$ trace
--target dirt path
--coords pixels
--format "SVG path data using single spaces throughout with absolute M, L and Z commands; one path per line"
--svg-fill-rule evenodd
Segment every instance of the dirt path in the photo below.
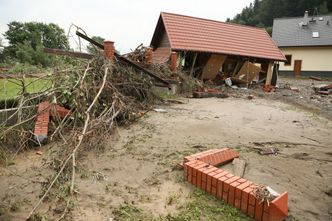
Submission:
M 212 99 L 188 99 L 185 104 L 162 106 L 166 113 L 151 112 L 130 127 L 119 129 L 109 142 L 109 146 L 103 151 L 95 150 L 85 154 L 80 161 L 79 170 L 77 202 L 73 209 L 73 220 L 106 220 L 110 218 L 117 220 L 128 215 L 140 216 L 144 213 L 145 219 L 172 216 L 187 208 L 186 204 L 196 198 L 192 195 L 194 188 L 189 184 L 182 181 L 182 172 L 173 168 L 186 155 L 207 149 L 226 146 L 238 149 L 242 158 L 248 162 L 244 177 L 258 183 L 268 185 L 279 192 L 289 191 L 290 220 L 332 220 L 332 197 L 325 193 L 332 184 L 332 146 L 332 122 L 316 115 L 279 102 L 262 99 L 245 100 L 240 98 Z M 48 149 L 43 156 L 37 156 L 32 153 L 21 155 L 12 166 L 2 169 L 0 177 L 0 199 L 4 202 L 20 202 L 20 208 L 16 211 L 11 211 L 12 220 L 22 220 L 35 202 L 41 192 L 41 182 L 48 167 L 44 166 L 52 149 Z M 254 150 L 256 146 L 277 147 L 281 154 L 274 156 L 261 156 Z M 39 211 L 50 217 L 56 214 L 56 207 L 45 204 Z M 33 183 L 26 179 L 40 179 Z M 30 158 L 29 162 L 25 161 L 26 157 Z M 135 205 L 134 209 L 127 205 Z M 22 175 L 26 180 L 19 179 Z

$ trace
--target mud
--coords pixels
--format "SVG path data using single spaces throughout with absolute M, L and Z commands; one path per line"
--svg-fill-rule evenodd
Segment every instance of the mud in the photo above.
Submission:
M 235 97 L 224 99 L 211 98 L 205 99 L 185 99 L 185 104 L 180 104 L 158 107 L 166 110 L 165 113 L 150 112 L 130 127 L 118 129 L 104 151 L 89 151 L 81 158 L 75 187 L 79 192 L 76 196 L 76 202 L 72 214 L 73 220 L 107 220 L 114 217 L 112 210 L 127 202 L 137 206 L 157 218 L 178 212 L 189 199 L 194 187 L 182 180 L 182 171 L 177 170 L 176 166 L 186 155 L 211 148 L 222 147 L 236 148 L 247 164 L 244 177 L 257 183 L 267 185 L 279 192 L 288 191 L 290 217 L 296 220 L 332 220 L 332 198 L 326 193 L 332 182 L 332 122 L 313 113 L 278 101 L 255 97 L 251 100 Z M 23 220 L 37 201 L 42 189 L 42 184 L 51 171 L 47 165 L 54 149 L 45 145 L 44 153 L 41 157 L 32 151 L 20 155 L 14 161 L 14 165 L 1 169 L 0 182 L 0 198 L 3 203 L 20 202 L 20 209 L 10 213 L 12 220 Z M 256 149 L 261 147 L 274 147 L 279 149 L 279 155 L 261 156 Z M 51 205 L 45 202 L 38 212 L 47 214 L 49 218 L 54 216 L 56 205 Z M 233 169 L 228 164 L 228 169 Z

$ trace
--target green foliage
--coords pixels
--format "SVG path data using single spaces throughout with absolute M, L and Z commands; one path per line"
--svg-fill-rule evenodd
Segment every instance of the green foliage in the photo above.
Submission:
M 236 15 L 231 22 L 252 26 L 261 27 L 272 27 L 274 18 L 285 17 L 292 17 L 303 16 L 305 11 L 309 11 L 309 14 L 314 14 L 315 10 L 317 10 L 319 14 L 327 14 L 332 11 L 332 1 L 320 0 L 254 0 L 254 2 L 244 8 L 243 8 L 242 12 Z
M 12 80 L 4 79 L 0 79 L 0 100 L 8 99 L 13 98 L 21 94 L 22 92 L 22 88 L 21 83 L 19 80 L 11 79 Z M 36 78 L 28 78 L 24 80 L 27 86 L 27 91 L 28 93 L 39 92 L 45 91 L 51 85 L 51 81 L 48 79 L 41 79 L 37 80 Z
M 100 50 L 94 45 L 90 43 L 89 44 L 87 47 L 87 49 L 88 53 L 93 54 L 98 54 Z M 99 36 L 93 36 L 92 39 L 100 43 L 100 44 L 104 44 L 103 43 L 105 39 Z
M 25 73 L 29 74 L 36 73 L 42 73 L 49 72 L 49 70 L 41 67 L 42 66 L 37 66 L 26 63 L 17 63 L 11 62 L 13 63 L 5 63 L 3 66 L 7 67 L 5 66 L 12 67 L 5 73 L 10 74 L 16 74 L 21 73 L 21 74 Z M 1 63 L 0 65 L 1 67 Z
M 327 1 L 325 1 L 320 5 L 318 10 L 320 14 L 327 14 L 331 11 L 332 13 L 332 10 L 329 10 L 328 6 Z
M 64 49 L 69 49 L 69 43 L 67 38 L 65 35 L 64 30 L 57 25 L 52 23 L 48 24 L 33 22 L 29 22 L 25 23 L 13 21 L 8 24 L 8 29 L 3 36 L 9 41 L 9 46 L 5 47 L 2 54 L 2 61 L 5 58 L 9 58 L 18 60 L 19 62 L 32 64 L 36 65 L 49 66 L 51 63 L 52 58 L 41 51 L 43 47 L 55 48 Z
M 125 205 L 121 205 L 120 207 L 113 211 L 113 215 L 114 215 L 116 219 L 114 220 L 131 220 L 135 221 L 151 220 L 153 219 L 146 217 L 148 216 L 144 214 L 142 209 L 139 208 L 134 205 L 130 204 L 123 204 Z
M 21 62 L 22 62 L 34 65 L 41 65 L 44 67 L 46 67 L 50 65 L 52 61 L 52 57 L 51 56 L 44 53 L 40 44 L 36 45 L 35 49 L 33 48 L 32 47 L 29 42 L 25 41 L 24 43 L 18 43 L 18 48 L 15 54 L 16 55 L 15 57 Z

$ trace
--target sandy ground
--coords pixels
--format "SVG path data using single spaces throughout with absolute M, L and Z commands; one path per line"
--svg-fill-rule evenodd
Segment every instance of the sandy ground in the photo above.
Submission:
M 104 151 L 89 151 L 80 159 L 78 178 L 76 182 L 78 192 L 73 213 L 74 220 L 107 220 L 113 217 L 112 211 L 125 202 L 136 205 L 157 218 L 176 213 L 182 208 L 177 205 L 185 204 L 194 188 L 188 183 L 182 181 L 182 171 L 174 170 L 174 166 L 186 155 L 207 149 L 219 147 L 229 147 L 238 149 L 242 159 L 246 160 L 247 164 L 244 177 L 257 183 L 267 185 L 280 192 L 289 191 L 289 208 L 291 220 L 332 220 L 332 197 L 325 193 L 332 187 L 332 121 L 288 104 L 255 97 L 253 100 L 238 98 L 219 99 L 215 98 L 201 99 L 185 99 L 186 103 L 159 107 L 166 110 L 166 113 L 149 112 L 135 124 L 125 128 L 120 128 L 113 137 Z M 53 149 L 45 147 L 45 155 L 39 156 L 32 151 L 21 154 L 15 161 L 14 165 L 1 169 L 0 180 L 0 198 L 3 203 L 19 201 L 21 206 L 19 210 L 11 213 L 12 220 L 23 220 L 36 202 L 41 192 L 41 186 L 50 172 L 48 161 Z M 277 155 L 263 156 L 258 154 L 255 147 L 277 147 L 281 152 Z M 38 210 L 51 216 L 55 214 L 56 205 L 45 204 Z M 172 196 L 176 196 L 178 201 L 176 205 L 168 203 Z

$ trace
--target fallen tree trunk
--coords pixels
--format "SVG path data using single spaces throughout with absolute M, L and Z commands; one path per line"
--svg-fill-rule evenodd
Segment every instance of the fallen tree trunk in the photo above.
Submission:
M 147 69 L 144 68 L 130 60 L 126 58 L 115 52 L 114 53 L 115 57 L 121 61 L 132 66 L 153 78 L 163 83 L 168 86 L 169 84 L 170 83 L 161 78 Z M 90 38 L 84 34 L 78 31 L 76 31 L 76 35 L 86 40 L 92 44 L 93 44 L 101 49 L 104 49 L 104 46 L 98 42 Z
M 50 48 L 44 48 L 43 51 L 44 52 L 49 54 L 62 55 L 73 57 L 87 59 L 92 59 L 93 57 L 93 55 L 91 54 L 79 52 L 68 51 L 66 50 Z

